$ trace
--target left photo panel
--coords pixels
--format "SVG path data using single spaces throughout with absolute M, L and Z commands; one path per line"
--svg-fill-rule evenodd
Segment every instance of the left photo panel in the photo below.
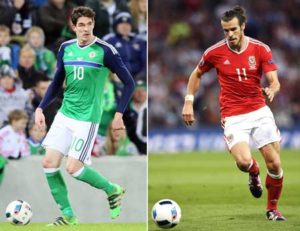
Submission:
M 148 0 L 0 0 L 0 196 L 0 230 L 10 231 L 16 229 L 15 225 L 24 226 L 22 230 L 39 231 L 48 226 L 75 226 L 79 230 L 118 230 L 147 231 L 147 88 L 147 24 Z

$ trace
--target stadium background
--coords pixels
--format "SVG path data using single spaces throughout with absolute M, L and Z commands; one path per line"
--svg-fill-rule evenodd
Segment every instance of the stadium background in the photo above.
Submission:
M 223 135 L 220 126 L 220 118 L 218 100 L 219 87 L 217 82 L 215 70 L 206 73 L 202 79 L 202 85 L 196 96 L 194 107 L 197 123 L 190 129 L 186 129 L 181 118 L 181 112 L 189 74 L 195 67 L 206 49 L 224 37 L 220 25 L 219 16 L 224 11 L 237 3 L 247 7 L 248 21 L 245 34 L 262 41 L 271 47 L 275 61 L 278 66 L 278 74 L 281 85 L 281 91 L 270 106 L 275 116 L 276 121 L 281 130 L 283 138 L 283 147 L 300 149 L 300 58 L 299 54 L 300 48 L 300 17 L 298 13 L 300 6 L 299 1 L 261 1 L 257 0 L 245 1 L 237 1 L 233 0 L 225 1 L 168 0 L 162 1 L 152 0 L 149 5 L 150 16 L 149 21 L 149 75 L 149 144 L 149 152 L 156 152 L 207 149 L 224 149 Z
M 300 230 L 299 214 L 300 210 L 299 190 L 300 190 L 299 170 L 300 154 L 300 84 L 300 17 L 298 13 L 300 9 L 300 2 L 295 0 L 267 0 L 263 1 L 257 0 L 225 0 L 221 1 L 199 0 L 149 0 L 149 73 L 148 77 L 149 89 L 149 112 L 148 205 L 149 231 L 159 230 L 151 220 L 151 207 L 159 200 L 165 198 L 174 199 L 182 208 L 182 221 L 174 230 L 204 231 L 209 230 L 229 230 L 233 231 L 250 230 Z M 249 175 L 239 171 L 226 149 L 220 124 L 218 97 L 219 90 L 215 70 L 205 74 L 202 79 L 202 85 L 196 96 L 194 107 L 196 115 L 196 123 L 189 129 L 181 121 L 181 114 L 188 78 L 206 49 L 224 37 L 220 24 L 219 15 L 234 5 L 239 4 L 247 8 L 248 22 L 246 26 L 246 34 L 264 42 L 271 47 L 278 70 L 279 79 L 281 83 L 281 91 L 270 105 L 282 134 L 282 150 L 281 155 L 284 172 L 284 187 L 278 207 L 289 220 L 285 223 L 267 222 L 265 218 L 266 189 L 261 199 L 257 200 L 251 196 L 247 184 Z M 253 154 L 260 164 L 263 183 L 266 176 L 265 164 L 259 152 L 253 150 Z

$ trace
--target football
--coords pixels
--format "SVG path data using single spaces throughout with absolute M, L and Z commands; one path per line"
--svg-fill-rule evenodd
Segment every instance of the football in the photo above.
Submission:
M 27 202 L 20 200 L 15 200 L 8 204 L 8 205 L 6 209 L 6 217 L 8 221 L 12 224 L 17 225 L 26 225 L 30 222 L 32 215 L 32 211 L 31 207 Z
M 153 206 L 152 213 L 152 217 L 153 221 L 157 224 L 157 226 L 161 228 L 168 229 L 172 228 L 177 225 L 180 221 L 181 217 L 181 210 L 179 206 L 175 201 L 168 199 L 164 199 L 159 201 Z

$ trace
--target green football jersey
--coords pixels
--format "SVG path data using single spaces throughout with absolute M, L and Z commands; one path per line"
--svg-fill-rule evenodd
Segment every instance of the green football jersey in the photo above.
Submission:
M 104 86 L 109 74 L 109 69 L 104 66 L 104 58 L 105 52 L 102 46 L 97 43 L 97 38 L 94 42 L 84 47 L 80 47 L 77 42 L 77 40 L 70 40 L 64 47 L 63 58 L 62 56 L 65 74 L 65 88 L 63 102 L 60 111 L 65 115 L 71 118 L 82 121 L 87 121 L 99 123 L 100 122 L 103 109 L 103 98 Z

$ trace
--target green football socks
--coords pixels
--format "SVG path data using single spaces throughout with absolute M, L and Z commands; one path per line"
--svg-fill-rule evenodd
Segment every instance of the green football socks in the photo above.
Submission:
M 45 173 L 51 192 L 52 195 L 55 201 L 58 205 L 64 217 L 70 218 L 75 217 L 74 213 L 69 201 L 67 188 L 61 173 L 59 170 L 55 169 L 45 169 Z
M 79 175 L 73 175 L 75 178 L 81 181 L 85 182 L 94 187 L 100 189 L 104 190 L 107 194 L 107 195 L 111 195 L 112 194 L 117 190 L 115 186 L 111 183 L 103 176 L 100 174 L 94 169 L 90 167 L 84 165 L 83 170 L 78 170 L 80 171 Z

